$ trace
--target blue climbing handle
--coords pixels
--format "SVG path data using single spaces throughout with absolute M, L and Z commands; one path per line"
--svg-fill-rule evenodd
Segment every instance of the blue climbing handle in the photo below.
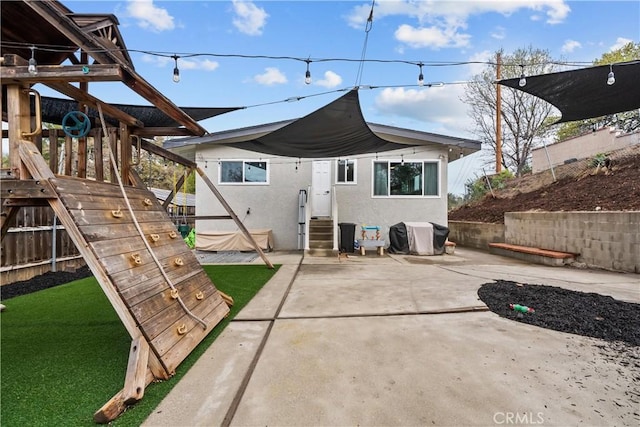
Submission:
M 91 127 L 89 117 L 85 114 L 79 111 L 71 111 L 65 115 L 62 121 L 62 127 L 65 134 L 71 137 L 76 138 L 81 138 L 86 136 L 89 132 Z

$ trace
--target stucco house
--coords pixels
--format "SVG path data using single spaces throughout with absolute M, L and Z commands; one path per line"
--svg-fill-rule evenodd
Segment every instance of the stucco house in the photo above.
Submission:
M 360 224 L 380 226 L 381 238 L 387 239 L 389 227 L 400 222 L 431 222 L 447 226 L 447 163 L 480 150 L 480 142 L 472 140 L 365 122 L 360 111 L 357 92 L 353 90 L 330 104 L 300 119 L 230 130 L 194 138 L 167 141 L 164 147 L 197 162 L 247 228 L 258 233 L 268 230 L 273 248 L 280 250 L 324 248 L 337 251 L 339 223 L 357 223 L 356 235 L 360 233 Z M 226 215 L 225 211 L 198 175 L 196 183 L 196 216 Z M 199 236 L 210 232 L 233 233 L 238 230 L 232 221 L 216 220 L 196 220 L 196 231 Z

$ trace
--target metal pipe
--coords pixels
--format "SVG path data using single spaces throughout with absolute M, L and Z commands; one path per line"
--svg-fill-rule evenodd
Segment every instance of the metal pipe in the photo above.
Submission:
M 52 242 L 52 249 L 51 271 L 56 273 L 57 269 L 57 215 L 54 214 L 53 219 Z

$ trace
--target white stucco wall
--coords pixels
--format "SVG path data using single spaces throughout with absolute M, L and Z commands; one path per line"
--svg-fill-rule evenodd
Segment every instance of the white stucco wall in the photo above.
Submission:
M 231 207 L 248 229 L 272 228 L 276 250 L 297 249 L 298 235 L 298 190 L 306 189 L 311 185 L 312 173 L 312 159 L 297 159 L 265 155 L 227 147 L 199 148 L 196 157 L 197 163 L 208 175 Z M 424 160 L 439 161 L 440 178 L 439 197 L 405 197 L 383 198 L 372 196 L 372 169 L 376 154 L 348 157 L 357 162 L 357 184 L 337 184 L 335 188 L 339 211 L 338 222 L 363 223 L 382 226 L 382 235 L 387 239 L 390 226 L 400 222 L 433 222 L 447 226 L 447 148 L 439 150 L 423 148 L 419 150 L 408 149 L 378 154 L 378 160 Z M 244 185 L 225 185 L 218 182 L 218 159 L 260 159 L 269 161 L 269 184 Z M 199 176 L 196 182 L 196 215 L 226 215 L 226 212 Z M 231 220 L 199 220 L 196 224 L 196 232 L 237 230 L 236 224 Z M 332 177 L 335 184 L 335 158 L 332 162 Z M 245 214 L 250 207 L 251 214 Z

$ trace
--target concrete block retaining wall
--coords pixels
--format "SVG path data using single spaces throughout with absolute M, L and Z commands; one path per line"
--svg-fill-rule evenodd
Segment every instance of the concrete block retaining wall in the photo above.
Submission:
M 450 230 L 448 239 L 454 242 L 458 245 L 484 250 L 488 250 L 488 244 L 494 242 L 504 242 L 505 234 L 505 226 L 501 224 L 461 221 L 448 221 L 448 226 Z
M 513 212 L 505 214 L 505 243 L 535 247 L 579 254 L 578 261 L 584 263 L 588 266 L 629 272 L 640 273 L 640 212 Z
M 501 242 L 579 254 L 578 261 L 591 267 L 636 273 L 640 273 L 640 211 L 632 212 L 513 212 L 505 214 L 505 225 L 497 224 L 459 221 L 449 221 L 450 234 L 448 238 L 459 245 L 486 250 L 489 242 Z

